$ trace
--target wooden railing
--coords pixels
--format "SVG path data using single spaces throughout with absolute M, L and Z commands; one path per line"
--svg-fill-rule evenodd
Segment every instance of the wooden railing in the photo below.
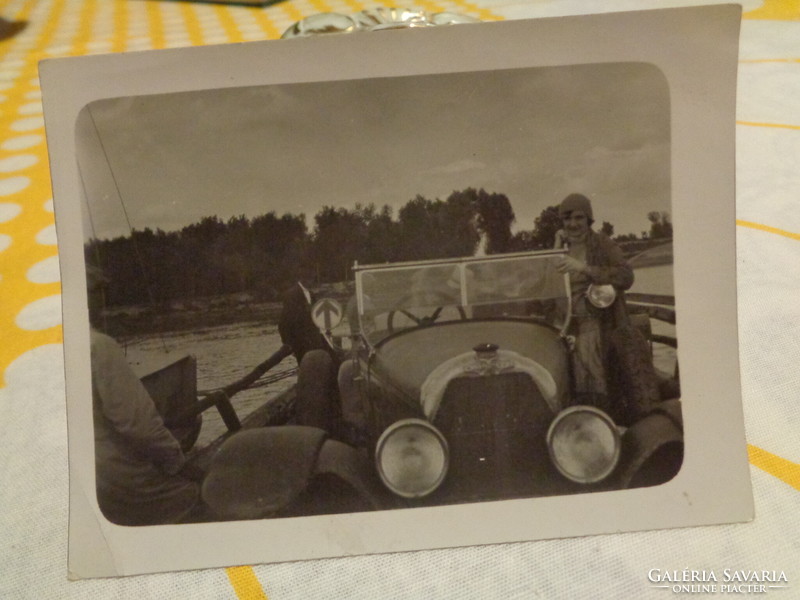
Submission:
M 650 318 L 674 325 L 676 322 L 675 300 L 674 296 L 631 292 L 626 294 L 626 298 L 629 309 L 632 313 L 646 313 Z M 677 349 L 677 338 L 673 336 L 668 336 L 660 334 L 651 334 L 650 338 L 652 342 L 661 343 Z

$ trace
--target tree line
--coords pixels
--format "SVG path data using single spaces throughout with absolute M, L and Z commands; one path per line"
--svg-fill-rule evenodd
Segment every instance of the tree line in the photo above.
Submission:
M 325 206 L 313 216 L 313 228 L 309 231 L 304 213 L 278 215 L 273 211 L 250 219 L 241 214 L 224 221 L 212 215 L 172 233 L 148 228 L 108 240 L 93 239 L 86 244 L 86 260 L 100 265 L 110 280 L 106 301 L 108 307 L 138 304 L 158 305 L 177 300 L 245 293 L 258 300 L 274 300 L 302 271 L 310 273 L 317 284 L 351 280 L 354 261 L 366 264 L 465 256 L 481 251 L 489 254 L 551 248 L 561 223 L 556 206 L 547 207 L 535 220 L 532 229 L 511 233 L 515 216 L 507 195 L 470 188 L 452 193 L 444 200 L 416 196 L 394 213 L 392 207 L 356 204 L 353 208 Z M 672 237 L 668 213 L 649 212 L 651 231 L 616 237 L 621 241 Z M 606 221 L 598 228 L 613 238 L 614 226 Z

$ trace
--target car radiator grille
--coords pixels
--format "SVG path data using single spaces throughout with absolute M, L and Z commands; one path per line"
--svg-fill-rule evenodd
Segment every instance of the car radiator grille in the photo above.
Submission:
M 447 439 L 450 451 L 450 465 L 446 479 L 437 494 L 442 501 L 461 502 L 524 496 L 535 492 L 537 481 L 549 467 L 545 438 L 548 427 L 554 416 L 529 374 L 518 372 L 492 375 L 457 378 L 449 382 L 433 423 Z

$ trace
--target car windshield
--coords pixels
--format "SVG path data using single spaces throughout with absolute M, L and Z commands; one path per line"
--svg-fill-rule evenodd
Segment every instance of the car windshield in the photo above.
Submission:
M 569 298 L 569 278 L 557 272 L 556 263 L 563 254 L 560 250 L 524 253 L 386 265 L 356 266 L 356 296 L 361 331 L 372 344 L 397 331 L 449 321 L 502 316 L 528 316 L 536 312 L 536 305 L 544 301 Z

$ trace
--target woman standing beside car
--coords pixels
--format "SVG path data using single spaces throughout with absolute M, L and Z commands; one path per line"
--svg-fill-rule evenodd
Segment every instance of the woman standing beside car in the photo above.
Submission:
M 641 334 L 631 326 L 623 292 L 632 286 L 634 279 L 633 271 L 619 246 L 605 234 L 593 230 L 594 217 L 591 202 L 585 195 L 574 193 L 564 198 L 558 209 L 564 227 L 556 233 L 555 247 L 567 249 L 567 253 L 557 265 L 559 273 L 569 273 L 572 296 L 572 323 L 570 332 L 574 337 L 573 367 L 575 403 L 594 406 L 609 413 L 616 421 L 624 423 L 631 421 L 658 399 L 658 391 L 649 351 Z M 608 307 L 600 308 L 591 303 L 589 297 L 590 286 L 612 285 L 616 297 Z

